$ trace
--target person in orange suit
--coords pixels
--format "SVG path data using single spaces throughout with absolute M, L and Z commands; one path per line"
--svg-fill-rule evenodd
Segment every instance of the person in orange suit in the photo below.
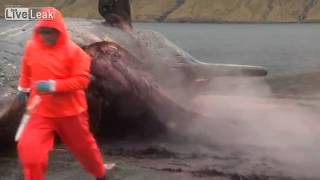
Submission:
M 27 100 L 30 105 L 32 97 L 40 96 L 41 100 L 32 112 L 29 121 L 22 133 L 17 145 L 18 155 L 23 169 L 25 180 L 44 180 L 48 161 L 48 155 L 54 144 L 54 136 L 56 133 L 85 169 L 88 172 L 99 180 L 105 179 L 106 173 L 106 167 L 103 163 L 103 159 L 95 140 L 89 129 L 88 121 L 87 104 L 85 94 L 89 81 L 90 58 L 82 49 L 69 39 L 61 13 L 56 9 L 48 7 L 41 10 L 42 13 L 51 13 L 53 18 L 38 20 L 34 28 L 32 38 L 27 42 L 20 69 L 20 74 L 18 92 L 18 99 L 22 101 Z

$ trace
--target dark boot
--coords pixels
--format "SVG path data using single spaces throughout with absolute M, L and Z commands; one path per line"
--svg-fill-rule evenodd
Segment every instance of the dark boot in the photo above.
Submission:
M 102 178 L 96 178 L 96 180 L 107 180 L 106 177 L 106 176 Z

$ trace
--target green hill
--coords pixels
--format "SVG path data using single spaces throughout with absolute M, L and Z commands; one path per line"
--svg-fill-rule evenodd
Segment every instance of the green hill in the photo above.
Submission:
M 132 4 L 133 19 L 136 21 L 158 21 L 181 22 L 262 22 L 260 23 L 269 22 L 281 23 L 292 22 L 320 22 L 320 0 L 160 0 L 131 0 Z M 97 11 L 97 0 L 49 0 L 45 1 L 41 0 L 26 0 L 22 1 L 18 0 L 1 0 L 0 4 L 0 8 L 4 9 L 8 5 L 39 6 L 54 6 L 62 10 L 65 16 L 73 17 L 96 18 L 100 18 Z M 2 10 L 0 13 L 3 16 L 4 11 Z

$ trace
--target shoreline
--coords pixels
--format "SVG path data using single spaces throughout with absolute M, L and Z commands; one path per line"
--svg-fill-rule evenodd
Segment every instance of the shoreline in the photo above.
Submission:
M 314 20 L 300 21 L 302 22 L 296 21 L 249 21 L 234 21 L 214 20 L 195 20 L 189 19 L 191 20 L 179 20 L 175 21 L 167 20 L 160 20 L 151 18 L 149 19 L 135 19 L 133 18 L 132 22 L 135 23 L 168 23 L 168 24 L 172 23 L 191 24 L 318 24 L 320 23 L 320 19 L 318 20 Z M 81 17 L 67 16 L 64 18 L 83 19 L 102 20 L 103 22 L 103 18 L 89 17 L 91 18 L 85 17 Z M 2 15 L 0 15 L 0 20 L 5 20 L 5 17 Z M 16 21 L 20 21 L 18 20 L 13 20 Z
M 166 21 L 148 20 L 133 20 L 133 23 L 162 23 L 166 24 L 175 23 L 180 24 L 178 23 L 185 24 L 250 24 L 248 25 L 253 24 L 319 24 L 320 22 L 320 20 L 318 21 L 297 22 L 279 22 L 265 21 L 267 22 L 261 21 L 262 22 L 258 21 Z M 68 18 L 72 18 L 74 17 L 70 17 Z
M 136 23 L 150 23 L 169 24 L 247 24 L 249 25 L 254 24 L 252 25 L 261 24 L 306 24 L 320 24 L 320 20 L 310 21 L 301 22 L 291 21 L 286 22 L 268 21 L 217 21 L 210 21 L 202 20 L 204 21 L 198 20 L 190 20 L 170 21 L 160 21 L 151 19 L 149 20 L 134 20 L 131 22 Z M 103 19 L 101 18 L 93 18 L 77 17 L 67 16 L 66 19 L 82 19 L 99 20 L 103 21 Z M 0 16 L 0 20 L 4 20 L 6 19 L 2 16 Z M 14 21 L 22 21 L 20 20 L 11 20 Z

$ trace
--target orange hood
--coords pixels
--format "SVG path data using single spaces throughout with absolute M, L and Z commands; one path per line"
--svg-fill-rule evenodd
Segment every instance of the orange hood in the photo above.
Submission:
M 37 31 L 39 28 L 44 27 L 53 28 L 59 31 L 60 32 L 59 39 L 56 45 L 56 46 L 67 43 L 68 38 L 67 31 L 64 22 L 63 17 L 60 11 L 52 7 L 45 7 L 47 8 L 42 8 L 41 11 L 43 13 L 53 13 L 53 19 L 42 19 L 38 20 L 34 28 L 33 36 L 33 40 L 35 40 L 35 42 L 40 43 L 42 44 L 39 38 Z

